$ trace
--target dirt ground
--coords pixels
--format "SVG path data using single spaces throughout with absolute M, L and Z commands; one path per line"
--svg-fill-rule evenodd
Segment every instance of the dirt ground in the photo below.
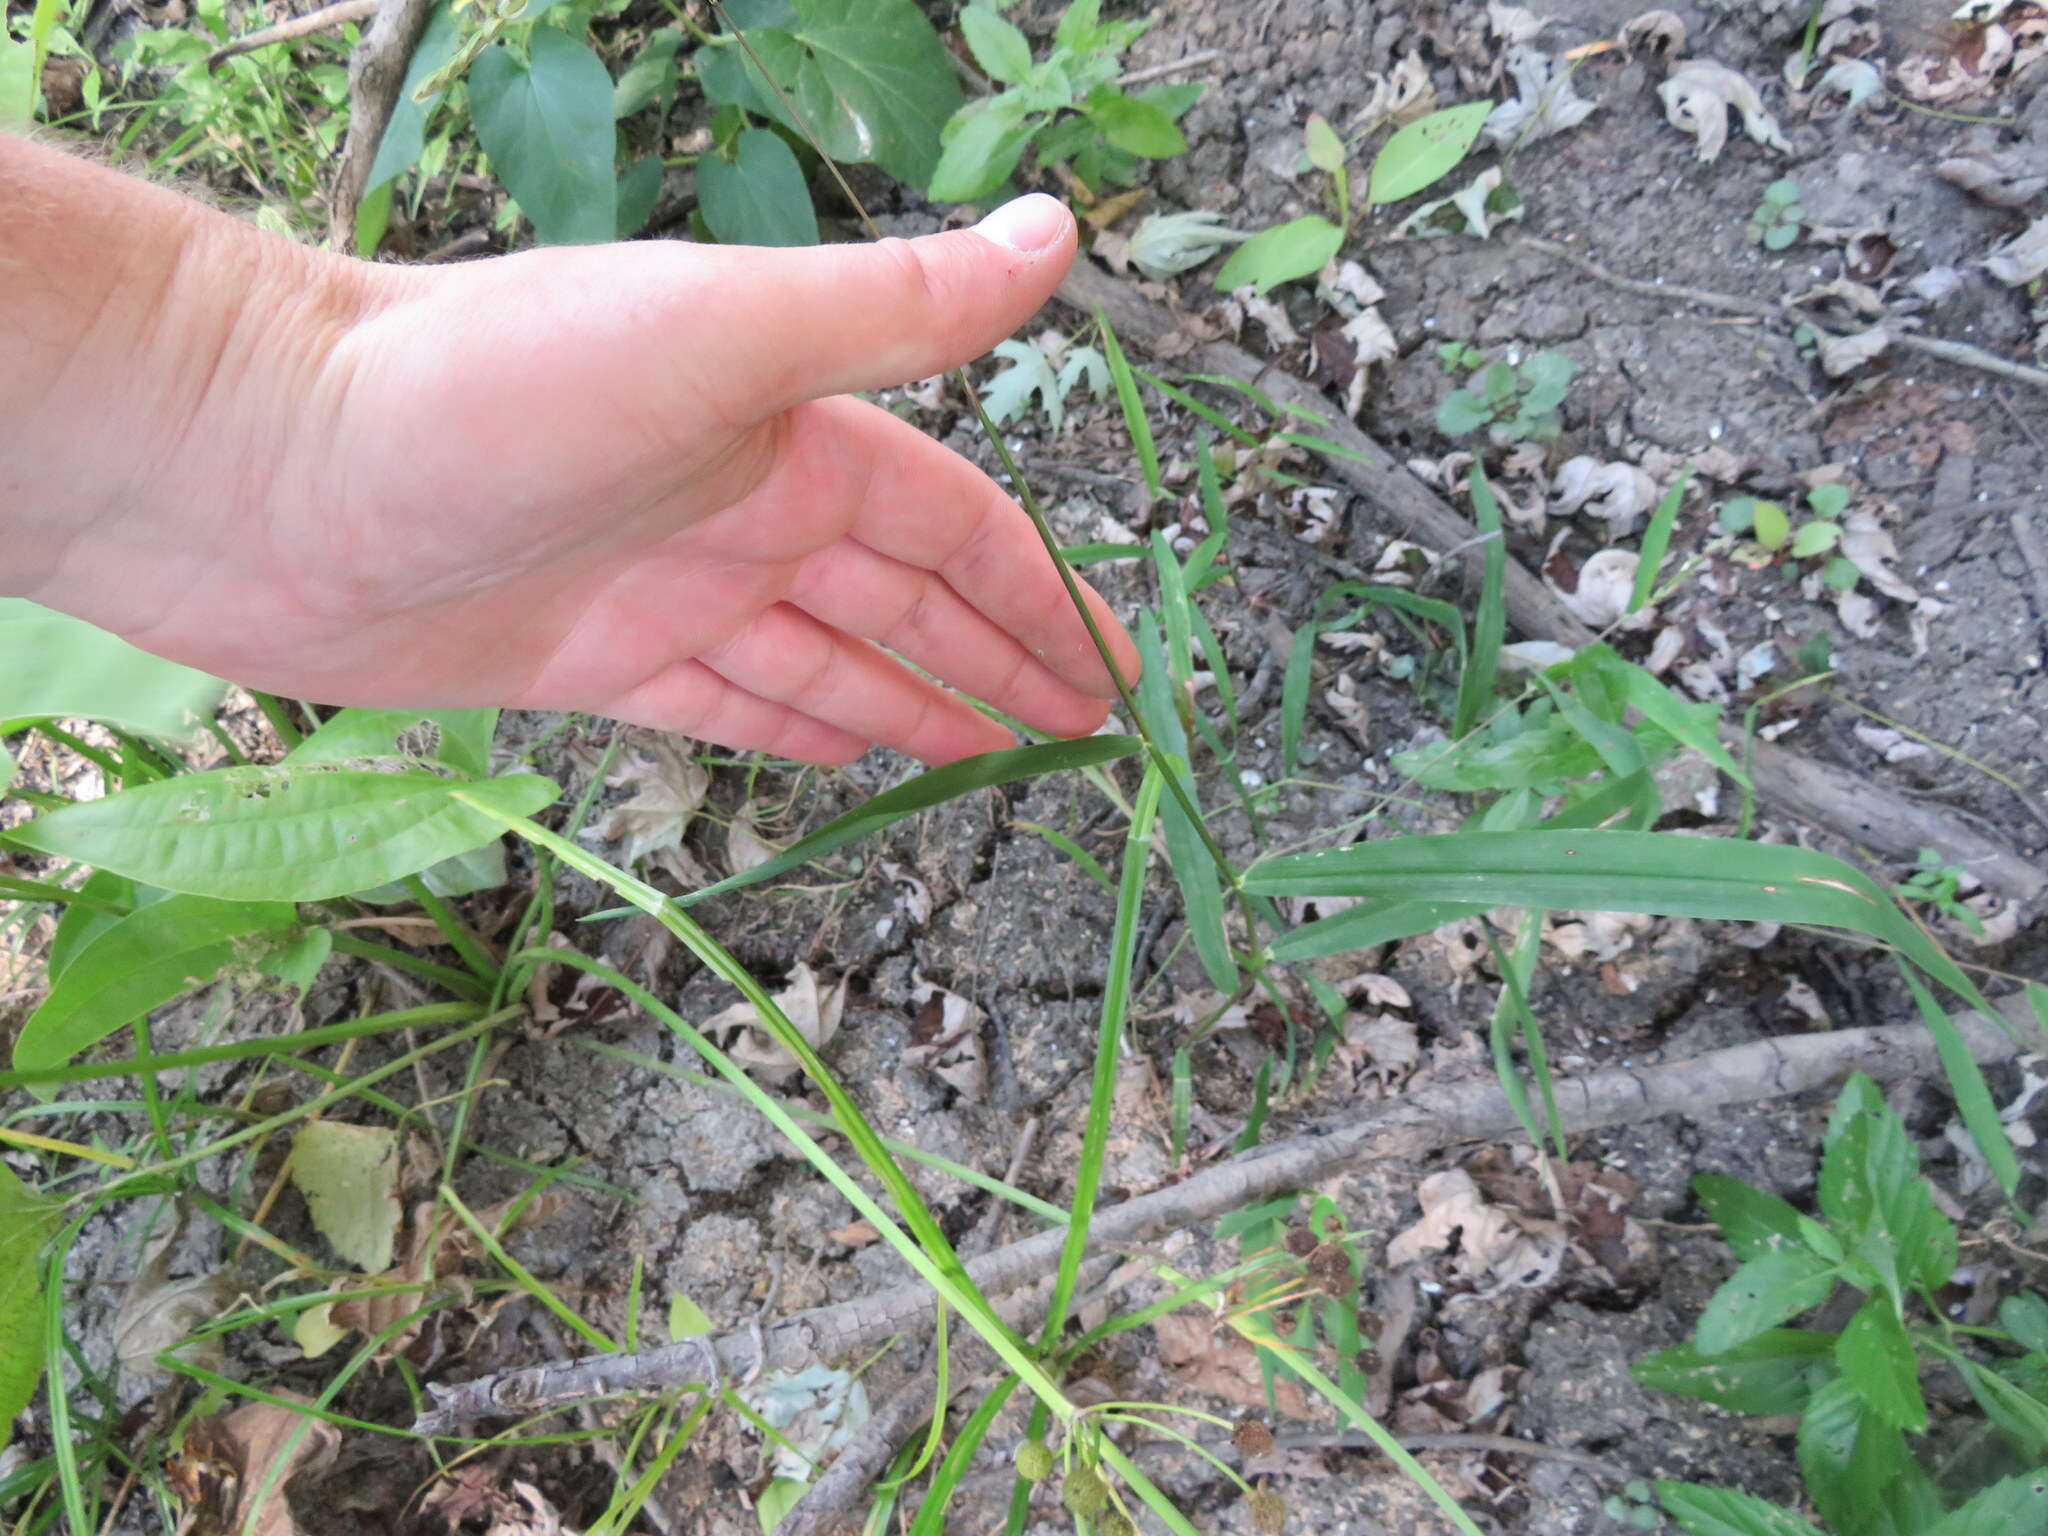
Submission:
M 1832 379 L 1778 326 L 1628 290 L 1519 240 L 1554 241 L 1625 278 L 1773 303 L 1844 276 L 1848 236 L 1890 253 L 1875 285 L 1891 313 L 2007 357 L 2040 356 L 2043 319 L 1975 264 L 2041 210 L 1988 205 L 1934 174 L 1944 158 L 2009 150 L 2048 169 L 2048 67 L 1952 105 L 1973 123 L 1876 100 L 1837 115 L 1810 115 L 1779 74 L 1809 13 L 1804 0 L 1694 0 L 1671 7 L 1687 27 L 1686 57 L 1714 59 L 1758 82 L 1791 147 L 1780 155 L 1737 133 L 1712 165 L 1663 117 L 1654 55 L 1595 52 L 1573 78 L 1596 111 L 1513 159 L 1526 216 L 1494 239 L 1392 240 L 1398 209 L 1366 220 L 1346 250 L 1377 278 L 1399 355 L 1374 367 L 1358 422 L 1383 444 L 1441 474 L 1442 341 L 1469 341 L 1492 357 L 1560 349 L 1579 370 L 1542 468 L 1490 454 L 1509 502 L 1538 505 L 1538 479 L 1574 454 L 1661 467 L 1713 452 L 1714 475 L 1680 518 L 1678 553 L 1706 542 L 1714 504 L 1737 491 L 1796 498 L 1810 472 L 1832 464 L 1898 544 L 1897 574 L 1930 605 L 1887 596 L 1856 633 L 1825 594 L 1723 560 L 1620 645 L 1640 660 L 1664 627 L 1680 632 L 1675 676 L 1739 709 L 1788 678 L 1800 648 L 1825 637 L 1837 675 L 1764 716 L 1786 744 L 1967 814 L 2031 857 L 2048 845 L 2048 759 L 2048 570 L 2030 566 L 2011 514 L 2048 501 L 2048 394 L 1904 350 Z M 859 847 L 859 872 L 829 889 L 724 898 L 699 913 L 772 986 L 801 961 L 851 988 L 828 1058 L 884 1131 L 1000 1176 L 1032 1124 L 1024 1186 L 1063 1201 L 1078 1147 L 1113 898 L 1023 823 L 1059 828 L 1112 865 L 1123 830 L 1102 799 L 1074 778 L 972 796 Z M 1623 1190 L 1632 1239 L 1625 1258 L 1573 1246 L 1533 1284 L 1477 1280 L 1452 1251 L 1419 1262 L 1414 1321 L 1388 1350 L 1395 1425 L 1406 1434 L 1513 1435 L 1542 1450 L 1513 1455 L 1473 1438 L 1424 1459 L 1495 1530 L 1553 1536 L 1621 1530 L 1601 1506 L 1630 1477 L 1684 1477 L 1795 1499 L 1790 1425 L 1742 1421 L 1633 1383 L 1630 1362 L 1682 1338 L 1730 1264 L 1687 1187 L 1710 1168 L 1810 1200 L 1822 1097 L 1664 1119 L 1575 1141 L 1572 1158 Z M 723 1093 L 585 1048 L 595 1041 L 687 1068 L 672 1037 L 609 993 L 568 994 L 564 1021 L 520 1039 L 494 1063 L 472 1135 L 531 1163 L 568 1159 L 590 1181 L 512 1243 L 519 1259 L 614 1328 L 636 1254 L 651 1298 L 686 1293 L 719 1330 L 900 1284 L 904 1270 L 750 1110 Z M 1412 51 L 1446 103 L 1504 89 L 1484 5 L 1443 0 L 1173 0 L 1130 59 L 1140 69 L 1215 50 L 1184 155 L 1157 168 L 1150 207 L 1218 209 L 1247 230 L 1321 209 L 1318 179 L 1296 165 L 1306 115 L 1347 126 Z M 1911 1020 L 1911 1001 L 1881 959 L 1805 934 L 1663 919 L 1559 935 L 1531 996 L 1561 1069 L 1666 1061 L 1768 1034 Z M 1211 613 L 1246 705 L 1244 768 L 1280 780 L 1275 647 L 1335 576 L 1317 554 L 1371 570 L 1404 531 L 1339 489 L 1327 533 L 1308 544 L 1301 498 L 1271 490 L 1236 510 L 1249 527 Z M 1490 1074 L 1483 1036 L 1495 989 L 1483 949 L 1457 933 L 1330 961 L 1328 978 L 1386 977 L 1407 1002 L 1353 1000 L 1414 1043 L 1398 1068 L 1347 1045 L 1311 1092 L 1278 1105 L 1266 1134 L 1418 1081 Z M 1268 846 L 1297 847 L 1374 808 L 1399 779 L 1388 760 L 1432 728 L 1409 686 L 1365 652 L 1327 650 L 1311 697 L 1305 771 L 1269 817 Z M 1180 1176 L 1167 1150 L 1169 1060 L 1207 988 L 1174 917 L 1155 928 L 1105 1184 L 1134 1195 Z M 1396 1533 L 1436 1529 L 1411 1485 L 1315 1419 L 1275 1427 L 1323 1439 L 1267 1458 L 1301 1531 Z M 1144 516 L 1114 407 L 1086 406 L 1057 440 L 1031 419 L 1012 433 L 1075 538 Z M 1389 1311 L 1383 1245 L 1416 1223 L 1423 1178 L 1462 1164 L 1508 1204 L 1530 1176 L 1500 1147 L 1359 1170 L 1330 1188 L 1371 1253 L 1362 1302 Z M 438 1530 L 404 1508 L 429 1467 L 409 1442 L 360 1435 L 298 1495 L 309 1530 Z M 716 1418 L 660 1489 L 671 1530 L 758 1531 L 745 1499 L 768 1469 L 757 1435 Z M 610 900 L 571 877 L 556 925 L 701 1021 L 734 998 L 640 919 L 575 926 Z M 1937 1183 L 1956 1204 L 1979 1281 L 2048 1282 L 1982 1233 L 1992 1205 L 1949 1139 L 1946 1096 L 1911 1084 L 1896 1095 Z M 1193 1152 L 1225 1151 L 1243 1125 L 1265 1041 L 1253 1027 L 1222 1031 L 1194 1052 Z M 561 1343 L 516 1306 L 417 1352 L 422 1374 L 455 1379 L 556 1354 Z M 987 1072 L 978 1094 L 911 1063 L 926 982 L 983 1009 Z M 1089 1363 L 1104 1392 L 1236 1412 L 1199 1361 L 1169 1367 L 1143 1330 Z M 80 1341 L 98 1356 L 138 1239 L 112 1219 L 80 1245 Z M 581 1450 L 507 1460 L 578 1530 L 601 1508 L 609 1474 Z M 1515 557 L 1566 582 L 1609 538 L 1594 518 L 1551 514 L 1513 529 Z M 1946 47 L 1945 2 L 1895 0 L 1867 7 L 1880 65 Z M 1201 1464 L 1162 1454 L 1146 1463 L 1206 1531 L 1250 1530 L 1244 1506 Z M 1643 8 L 1631 0 L 1534 0 L 1547 55 L 1610 37 Z M 905 765 L 878 757 L 804 784 L 786 836 L 901 778 Z M 1027 1226 L 948 1178 L 918 1175 L 950 1233 L 1013 1239 Z M 1790 174 L 1818 236 L 1770 254 L 1747 234 L 1764 187 Z M 1006 1423 L 964 1495 L 952 1529 L 994 1529 L 1009 1491 L 996 1456 L 1017 1438 Z M 2048 934 L 2037 921 L 1965 955 L 2017 975 L 2048 974 Z M 338 965 L 306 1001 L 308 1022 L 360 1012 L 384 983 Z M 1179 463 L 1178 496 L 1151 514 L 1161 526 L 1193 507 L 1190 419 L 1162 409 L 1161 455 Z M 1670 776 L 1667 826 L 1720 825 L 1734 813 L 1686 771 Z M 589 782 L 602 729 L 556 738 L 538 759 L 573 795 Z M 902 409 L 973 456 L 987 456 L 949 395 L 907 391 Z M 411 1410 L 398 1376 L 351 1388 L 345 1412 L 402 1422 Z M 473 1205 L 515 1193 L 526 1174 L 472 1160 L 462 1192 Z M 322 1379 L 283 1345 L 249 1367 L 302 1392 Z M 1182 1269 L 1221 1267 L 1235 1250 L 1193 1231 L 1173 1250 Z M 1305 283 L 1277 294 L 1302 337 L 1330 313 Z M 1103 583 L 1127 612 L 1151 597 L 1133 565 L 1103 566 Z M 1453 826 L 1454 806 L 1382 810 L 1409 831 Z M 1309 357 L 1247 324 L 1244 342 L 1299 374 Z M 735 770 L 717 774 L 708 805 L 729 817 L 747 793 Z M 1192 315 L 1214 306 L 1205 268 L 1171 295 Z M 707 817 L 690 840 L 708 868 L 721 869 L 721 832 Z M 1921 752 L 1846 699 L 1954 750 Z M 175 1269 L 209 1264 L 219 1232 L 194 1234 Z M 892 1392 L 901 1349 L 871 1368 L 869 1401 Z M 1257 851 L 1243 817 L 1217 823 L 1233 856 Z M 1036 35 L 1058 7 L 1030 0 L 1010 13 Z M 431 1065 L 426 1088 L 453 1091 L 456 1066 Z M 1336 487 L 1305 454 L 1290 472 Z M 1765 817 L 1766 836 L 1815 840 Z M 1038 1528 L 1063 1524 L 1048 1494 Z

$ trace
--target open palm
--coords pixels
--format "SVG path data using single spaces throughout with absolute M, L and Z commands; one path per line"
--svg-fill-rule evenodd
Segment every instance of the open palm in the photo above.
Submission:
M 1010 744 L 1010 734 L 931 678 L 972 694 L 1042 730 L 1072 736 L 1099 726 L 1114 689 L 1027 518 L 980 470 L 882 409 L 846 393 L 921 378 L 983 352 L 1043 303 L 1072 257 L 1072 223 L 1058 205 L 1039 197 L 1011 207 L 1009 224 L 903 242 L 794 251 L 720 249 L 666 242 L 538 252 L 452 269 L 350 268 L 364 296 L 314 349 L 246 363 L 219 395 L 218 425 L 158 482 L 172 495 L 220 497 L 215 548 L 140 644 L 253 685 L 329 703 L 451 707 L 496 704 L 591 711 L 740 748 L 837 763 L 878 742 L 935 763 Z M 1127 673 L 1136 671 L 1129 641 L 1091 592 L 1090 599 Z

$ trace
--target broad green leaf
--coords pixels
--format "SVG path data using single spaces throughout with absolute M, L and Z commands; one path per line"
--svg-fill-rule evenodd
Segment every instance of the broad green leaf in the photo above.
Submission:
M 1740 764 L 1719 742 L 1717 733 L 1718 711 L 1713 705 L 1688 703 L 1646 670 L 1627 661 L 1603 641 L 1583 647 L 1562 670 L 1574 678 L 1593 677 L 1673 739 L 1698 751 L 1737 782 L 1747 784 L 1749 777 Z
M 1797 1456 L 1809 1498 L 1839 1536 L 1877 1536 L 1890 1525 L 1881 1497 L 1909 1459 L 1899 1429 L 1872 1414 L 1853 1383 L 1839 1377 L 1816 1391 L 1800 1421 L 1797 1438 Z
M 1912 1344 L 1888 1297 L 1875 1293 L 1868 1298 L 1836 1340 L 1835 1357 L 1838 1366 L 1879 1420 L 1916 1433 L 1927 1427 L 1927 1409 L 1919 1387 L 1917 1363 Z
M 818 244 L 819 232 L 808 186 L 794 152 L 778 133 L 766 128 L 747 128 L 738 135 L 735 162 L 708 152 L 697 163 L 698 190 L 704 219 L 722 244 L 756 246 L 797 246 Z
M 678 905 L 688 906 L 717 895 L 777 877 L 918 812 L 977 790 L 1072 769 L 1089 767 L 1130 755 L 1141 743 L 1131 736 L 1097 736 L 986 753 L 927 771 L 849 811 L 761 865 L 675 899 Z
M 469 783 L 418 773 L 384 774 L 352 769 L 305 769 L 283 765 L 223 769 L 181 776 L 46 814 L 9 834 L 17 846 L 94 865 L 170 890 L 237 901 L 318 901 L 385 883 L 498 838 L 502 824 L 454 799 L 460 793 L 514 816 L 526 816 L 555 800 L 558 787 L 541 777 L 522 775 Z
M 603 64 L 586 45 L 557 28 L 542 25 L 531 32 L 529 60 L 523 64 L 505 44 L 493 44 L 476 61 L 469 76 L 469 96 L 477 135 L 495 174 L 532 221 L 541 244 L 603 243 L 615 240 L 618 220 L 612 82 Z
M 71 717 L 91 719 L 143 736 L 174 742 L 191 739 L 211 716 L 228 686 L 218 679 L 149 654 L 92 625 L 18 598 L 0 598 L 0 718 L 26 720 Z
M 973 201 L 1001 188 L 1044 119 L 1030 112 L 1022 97 L 1012 91 L 967 105 L 948 125 L 943 150 L 930 180 L 929 195 L 934 201 Z
M 166 893 L 152 888 L 138 888 L 134 882 L 111 872 L 102 870 L 93 872 L 77 890 L 85 902 L 70 904 L 59 919 L 45 964 L 45 979 L 53 987 L 76 956 L 93 938 L 120 920 L 123 915 L 147 901 L 162 899 Z
M 735 16 L 765 68 L 793 104 L 803 122 L 795 121 L 777 93 L 767 88 L 752 58 L 733 59 L 737 46 L 701 50 L 743 67 L 754 88 L 758 109 L 801 134 L 807 126 L 831 157 L 841 162 L 873 162 L 898 180 L 923 187 L 938 162 L 941 129 L 964 101 L 944 45 L 913 0 L 789 0 L 794 25 L 753 25 Z
M 1081 50 L 1087 47 L 1100 21 L 1100 0 L 1071 0 L 1055 27 L 1054 42 L 1056 48 Z
M 2012 1536 L 2040 1536 L 2048 1527 L 2048 1466 L 2007 1478 L 1982 1491 L 1923 1532 L 1922 1536 Z
M 1842 534 L 1841 526 L 1832 522 L 1816 521 L 1803 524 L 1793 537 L 1790 552 L 1796 558 L 1810 558 L 1825 552 L 1835 546 Z
M 2006 1297 L 1999 1306 L 1999 1323 L 2023 1349 L 2037 1353 L 2048 1352 L 2048 1301 L 2037 1293 L 2025 1292 Z
M 404 80 L 379 142 L 366 185 L 366 192 L 373 191 L 414 168 L 425 149 L 425 127 L 442 98 L 438 93 L 424 103 L 414 100 L 414 91 L 450 63 L 459 40 L 452 4 L 445 3 L 434 6 L 409 62 Z
M 1834 1289 L 1835 1267 L 1803 1246 L 1783 1248 L 1745 1261 L 1706 1304 L 1696 1330 L 1695 1344 L 1700 1354 L 1713 1357 L 1821 1304 Z
M 97 932 L 69 961 L 46 998 L 25 1023 L 14 1044 L 13 1065 L 19 1071 L 61 1065 L 135 1019 L 211 980 L 231 964 L 254 953 L 250 935 L 283 932 L 295 922 L 294 908 L 284 902 L 219 900 L 201 896 L 175 895 L 140 907 Z
M 1233 252 L 1213 282 L 1217 290 L 1230 291 L 1248 285 L 1261 295 L 1280 283 L 1317 273 L 1340 250 L 1344 233 L 1329 220 L 1311 214 L 1255 234 Z
M 1326 117 L 1317 113 L 1310 116 L 1305 127 L 1304 139 L 1306 152 L 1312 164 L 1327 175 L 1335 176 L 1344 170 L 1346 157 L 1343 142 Z
M 1801 1245 L 1799 1214 L 1787 1201 L 1725 1174 L 1705 1173 L 1693 1177 L 1692 1188 L 1734 1252 L 1745 1261 Z
M 1144 158 L 1161 159 L 1185 153 L 1189 145 L 1175 122 L 1158 107 L 1105 86 L 1090 94 L 1082 107 L 1088 118 L 1114 147 Z
M 1018 84 L 1029 72 L 1032 64 L 1030 45 L 1022 31 L 986 3 L 969 5 L 959 13 L 958 24 L 976 62 L 992 79 L 1005 84 Z
M 2026 1455 L 2038 1459 L 2048 1455 L 2048 1404 L 2001 1373 L 1952 1352 L 1937 1350 L 1955 1366 L 1988 1419 Z
M 715 1325 L 694 1301 L 680 1290 L 672 1295 L 669 1307 L 667 1328 L 670 1343 L 711 1333 Z
M 1636 1363 L 1630 1373 L 1646 1386 L 1698 1399 L 1740 1413 L 1766 1416 L 1802 1412 L 1818 1384 L 1834 1374 L 1831 1359 L 1836 1336 L 1809 1330 L 1773 1329 L 1717 1356 L 1703 1356 L 1689 1343 L 1671 1347 Z
M 1462 436 L 1486 426 L 1492 420 L 1492 412 L 1485 402 L 1469 389 L 1460 388 L 1450 392 L 1440 404 L 1436 418 L 1437 428 L 1448 436 Z
M 1445 176 L 1466 157 L 1495 103 L 1483 100 L 1435 111 L 1399 129 L 1385 144 L 1374 161 L 1369 180 L 1368 202 L 1375 205 L 1400 201 L 1419 192 Z
M 653 34 L 618 79 L 613 90 L 613 114 L 615 119 L 623 119 L 642 109 L 669 90 L 677 79 L 676 55 L 684 34 L 676 27 L 665 27 Z
M 441 763 L 474 779 L 489 775 L 489 751 L 501 711 L 494 709 L 409 710 L 342 708 L 285 755 L 286 764 L 323 764 L 398 756 Z
M 1755 1496 L 1729 1489 L 1679 1482 L 1659 1481 L 1655 1488 L 1664 1509 L 1691 1536 L 1825 1536 L 1820 1530 L 1799 1516 Z
M 1953 1226 L 1934 1204 L 1931 1192 L 1920 1175 L 1917 1153 L 1903 1123 L 1880 1099 L 1873 1108 L 1860 1108 L 1838 1120 L 1824 1153 L 1818 1184 L 1818 1199 L 1822 1214 L 1853 1255 L 1872 1267 L 1897 1298 L 1916 1286 L 1931 1291 L 1946 1282 L 1957 1260 L 1957 1237 Z
M 620 175 L 617 190 L 617 239 L 628 240 L 639 234 L 653 215 L 663 184 L 663 164 L 660 154 L 648 154 L 638 158 Z
M 314 1119 L 303 1126 L 294 1137 L 290 1159 L 290 1179 L 306 1200 L 310 1219 L 336 1253 L 361 1272 L 374 1276 L 390 1268 L 403 1207 L 400 1198 L 400 1144 L 396 1130 Z
M 1752 532 L 1755 540 L 1766 549 L 1776 551 L 1784 546 L 1790 535 L 1789 517 L 1782 505 L 1770 500 L 1758 500 L 1754 505 Z
M 444 898 L 453 898 L 502 887 L 508 881 L 504 840 L 498 839 L 435 863 L 417 873 L 420 880 L 432 894 Z M 381 905 L 409 903 L 416 901 L 415 893 L 403 879 L 349 893 L 354 900 Z
M 1847 486 L 1839 482 L 1830 482 L 1815 487 L 1808 492 L 1807 501 L 1818 517 L 1829 520 L 1837 519 L 1847 509 L 1851 495 Z
M 755 1498 L 755 1508 L 764 1536 L 770 1536 L 803 1495 L 808 1487 L 806 1483 L 789 1477 L 775 1476 Z
M 14 1420 L 30 1402 L 41 1376 L 44 1350 L 45 1310 L 41 1291 L 39 1253 L 51 1211 L 4 1163 L 0 1163 L 0 1451 L 6 1448 Z
M 255 962 L 262 971 L 294 988 L 302 998 L 333 951 L 333 935 L 328 929 L 312 928 L 302 932 L 267 953 L 257 956 Z

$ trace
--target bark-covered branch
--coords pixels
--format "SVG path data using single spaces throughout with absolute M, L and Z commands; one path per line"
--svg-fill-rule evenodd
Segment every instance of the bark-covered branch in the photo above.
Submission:
M 932 1328 L 933 1294 L 920 1282 L 795 1314 L 764 1330 L 687 1341 L 634 1355 L 608 1355 L 508 1371 L 453 1386 L 430 1385 L 434 1406 L 414 1426 L 417 1433 L 444 1433 L 478 1419 L 515 1416 L 592 1397 L 667 1388 L 693 1380 L 717 1380 L 761 1369 L 789 1370 L 870 1351 L 898 1333 L 923 1334 Z M 1488 1080 L 1437 1085 L 1317 1123 L 1283 1140 L 1252 1149 L 1186 1180 L 1097 1211 L 1090 1235 L 1104 1248 L 1141 1244 L 1285 1191 L 1309 1188 L 1358 1163 L 1414 1158 L 1450 1144 L 1518 1136 L 1518 1119 L 1498 1085 Z M 1605 1070 L 1555 1082 L 1556 1100 L 1565 1129 L 1575 1132 L 1807 1091 L 1860 1070 L 1881 1081 L 1941 1071 L 1928 1030 L 1910 1025 L 1809 1034 L 1754 1042 L 1663 1065 Z M 967 1263 L 968 1275 L 1010 1315 L 1027 1316 L 1036 1299 L 1010 1295 L 1056 1269 L 1064 1233 L 1053 1228 Z M 2012 1032 L 1972 1012 L 1956 1016 L 1971 1053 L 1981 1061 L 2003 1060 L 2016 1052 L 2014 1033 L 2039 1036 L 2020 999 L 2007 1014 Z

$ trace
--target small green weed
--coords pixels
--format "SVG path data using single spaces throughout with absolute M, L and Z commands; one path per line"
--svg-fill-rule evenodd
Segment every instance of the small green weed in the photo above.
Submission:
M 1525 441 L 1551 442 L 1562 432 L 1558 411 L 1575 371 L 1571 360 L 1562 353 L 1547 350 L 1536 352 L 1518 365 L 1499 360 L 1483 365 L 1442 401 L 1437 414 L 1437 428 L 1452 437 L 1463 437 L 1484 427 L 1491 441 L 1501 445 Z M 1454 358 L 1447 348 L 1438 349 L 1449 367 L 1469 367 L 1478 354 L 1468 346 L 1462 346 Z
M 1963 866 L 1945 861 L 1932 847 L 1923 847 L 1918 851 L 1913 872 L 1893 887 L 1894 893 L 1903 900 L 1928 904 L 1943 916 L 1960 923 L 1980 936 L 1985 932 L 1981 919 L 1960 897 L 1960 882 L 1969 873 Z
M 1771 251 L 1783 251 L 1796 241 L 1803 227 L 1804 209 L 1800 202 L 1800 189 L 1795 178 L 1783 177 L 1767 186 L 1749 224 L 1749 239 Z
M 1201 83 L 1162 83 L 1131 94 L 1114 85 L 1123 52 L 1152 25 L 1149 20 L 1102 21 L 1099 0 L 1072 0 L 1057 25 L 1048 55 L 1034 63 L 1028 38 L 1001 13 L 997 0 L 977 0 L 960 11 L 959 27 L 977 63 L 1003 90 L 962 106 L 947 122 L 940 136 L 943 149 L 931 180 L 930 196 L 946 201 L 975 201 L 993 194 L 1007 181 L 1028 148 L 1034 148 L 1038 169 L 1065 166 L 1094 195 L 1108 184 L 1128 185 L 1136 179 L 1141 161 L 1183 154 L 1188 146 L 1177 122 L 1202 94 Z
M 1726 1174 L 1699 1174 L 1693 1187 L 1742 1264 L 1706 1304 L 1691 1341 L 1644 1359 L 1633 1370 L 1643 1383 L 1743 1414 L 1799 1415 L 1797 1454 L 1808 1497 L 1834 1536 L 1966 1536 L 2037 1528 L 2048 1452 L 2048 1301 L 2030 1292 L 2005 1297 L 1994 1328 L 1955 1323 L 1941 1297 L 1957 1266 L 1958 1236 L 1921 1175 L 1912 1138 L 1869 1079 L 1858 1074 L 1843 1088 L 1826 1131 L 1818 1185 L 1819 1219 Z M 1659 1483 L 1662 1508 L 1693 1536 L 1821 1536 L 1821 1528 L 1750 1495 L 1685 1483 Z M 1957 1453 L 1935 1455 L 1930 1412 L 1920 1381 L 1924 1367 L 1939 1365 L 1959 1376 L 1986 1420 Z M 1843 1286 L 1862 1298 L 1839 1332 L 1783 1326 L 1827 1301 Z
M 1104 400 L 1111 388 L 1110 366 L 1101 352 L 1093 347 L 1076 344 L 1050 331 L 1034 341 L 1008 340 L 997 344 L 992 355 L 1009 360 L 1012 366 L 996 376 L 983 393 L 983 403 L 993 420 L 1004 424 L 1028 412 L 1034 398 L 1054 435 L 1063 428 L 1067 401 L 1077 389 L 1084 389 L 1092 400 Z
M 1832 481 L 1812 488 L 1805 499 L 1811 515 L 1794 524 L 1791 511 L 1777 501 L 1747 496 L 1732 499 L 1721 507 L 1716 523 L 1722 532 L 1743 542 L 1736 546 L 1737 557 L 1759 565 L 1782 559 L 1788 580 L 1798 575 L 1798 562 L 1818 562 L 1822 579 L 1833 591 L 1844 592 L 1854 589 L 1862 576 L 1857 566 L 1845 556 L 1829 554 L 1840 544 L 1844 529 L 1840 519 L 1850 503 L 1848 487 Z

